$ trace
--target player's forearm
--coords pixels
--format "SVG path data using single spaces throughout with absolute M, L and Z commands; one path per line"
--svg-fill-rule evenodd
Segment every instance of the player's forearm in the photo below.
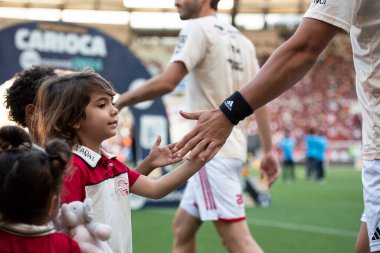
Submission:
M 142 86 L 134 90 L 128 91 L 122 94 L 116 102 L 116 108 L 120 109 L 127 106 L 133 105 L 137 103 L 149 100 L 155 99 L 169 93 L 173 90 L 172 86 L 167 84 L 163 78 L 159 75 L 149 80 Z
M 306 72 L 311 68 L 317 58 L 317 55 L 312 55 L 303 52 L 299 52 L 294 49 L 288 50 L 286 45 L 277 50 L 262 68 L 252 81 L 241 89 L 240 92 L 251 107 L 253 109 L 259 108 L 279 96 L 287 90 L 303 77 Z
M 275 51 L 251 82 L 240 90 L 241 93 L 252 109 L 256 109 L 269 102 L 274 99 L 294 85 L 308 72 L 315 62 L 322 51 L 338 31 L 336 27 L 323 22 L 309 19 L 304 19 L 296 33 L 286 42 Z
M 267 111 L 267 106 L 263 106 L 261 107 L 255 111 L 255 117 L 258 127 L 259 134 L 261 142 L 264 152 L 269 152 L 273 149 L 272 142 L 272 135 L 270 122 L 269 115 Z

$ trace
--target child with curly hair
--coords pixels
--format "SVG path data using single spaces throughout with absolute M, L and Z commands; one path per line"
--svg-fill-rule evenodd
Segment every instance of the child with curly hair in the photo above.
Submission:
M 15 74 L 15 79 L 11 87 L 6 90 L 4 103 L 6 108 L 9 109 L 9 119 L 21 126 L 28 128 L 29 132 L 32 132 L 31 125 L 31 120 L 34 113 L 35 104 L 35 99 L 37 91 L 42 82 L 52 77 L 56 77 L 57 74 L 53 68 L 37 66 L 33 66 L 23 71 L 19 72 Z

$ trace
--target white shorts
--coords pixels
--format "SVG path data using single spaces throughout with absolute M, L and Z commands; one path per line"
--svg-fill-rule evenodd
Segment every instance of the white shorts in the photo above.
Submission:
M 240 178 L 240 173 L 244 163 L 241 160 L 229 158 L 214 158 L 209 162 L 197 173 L 192 177 L 188 181 L 184 194 L 180 203 L 180 207 L 193 216 L 205 221 L 209 220 L 216 221 L 216 220 L 228 222 L 232 222 L 245 219 L 245 208 L 243 200 L 242 190 Z
M 364 208 L 364 212 L 361 219 L 362 222 L 366 222 L 368 232 L 369 242 L 371 252 L 380 251 L 380 160 L 363 160 L 362 181 L 363 186 Z

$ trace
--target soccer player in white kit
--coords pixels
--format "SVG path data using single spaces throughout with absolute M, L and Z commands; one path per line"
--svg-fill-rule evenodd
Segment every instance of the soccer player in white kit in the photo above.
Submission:
M 219 20 L 216 16 L 218 0 L 176 0 L 175 4 L 182 20 L 190 20 L 181 31 L 173 54 L 168 67 L 163 73 L 152 78 L 143 86 L 135 90 L 122 94 L 116 104 L 118 108 L 163 95 L 172 91 L 186 75 L 186 96 L 188 108 L 192 110 L 204 110 L 218 107 L 225 97 L 249 81 L 251 77 L 255 75 L 259 68 L 254 45 L 234 27 Z M 240 172 L 247 157 L 247 127 L 245 122 L 241 122 L 232 132 L 226 143 L 216 156 L 202 170 L 189 180 L 174 221 L 174 245 L 173 252 L 183 252 L 190 253 L 196 251 L 195 236 L 202 221 L 213 221 L 225 247 L 229 252 L 250 253 L 263 252 L 251 235 L 245 218 L 245 210 L 240 179 Z M 263 174 L 269 167 L 279 173 L 279 164 L 273 153 L 269 120 L 265 107 L 258 109 L 255 114 L 264 150 L 264 157 L 261 164 Z
M 308 72 L 315 62 L 317 58 L 333 37 L 340 31 L 344 31 L 350 34 L 356 74 L 356 88 L 363 121 L 362 131 L 363 139 L 363 167 L 362 178 L 364 197 L 364 211 L 356 246 L 356 252 L 380 252 L 380 119 L 380 0 L 312 0 L 311 4 L 295 34 L 274 52 L 256 76 L 245 86 L 228 98 L 217 109 L 194 113 L 184 113 L 188 119 L 198 119 L 197 126 L 190 132 L 176 145 L 182 155 L 192 150 L 190 158 L 202 152 L 201 156 L 205 159 L 224 143 L 235 123 L 249 115 L 249 113 L 243 115 L 239 112 L 248 110 L 247 106 L 252 110 L 259 108 L 274 99 L 292 86 Z M 229 110 L 226 105 L 226 101 L 239 105 Z M 204 151 L 204 145 L 209 145 L 208 149 Z M 204 141 L 205 136 L 209 139 Z

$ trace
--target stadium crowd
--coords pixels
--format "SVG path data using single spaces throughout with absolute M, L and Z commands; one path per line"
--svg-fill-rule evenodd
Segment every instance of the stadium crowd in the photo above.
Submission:
M 304 138 L 308 129 L 312 127 L 326 135 L 330 142 L 352 142 L 361 140 L 361 119 L 356 98 L 355 89 L 355 74 L 353 65 L 351 48 L 344 43 L 340 42 L 332 45 L 329 48 L 319 59 L 315 65 L 303 79 L 291 89 L 286 92 L 269 104 L 269 107 L 275 143 L 279 141 L 283 134 L 283 129 L 290 129 L 294 138 L 296 139 L 296 152 L 304 153 Z M 257 127 L 255 122 L 251 120 L 248 131 L 252 134 L 256 133 Z M 270 56 L 261 56 L 261 62 L 264 62 Z M 342 50 L 335 50 L 339 48 Z

